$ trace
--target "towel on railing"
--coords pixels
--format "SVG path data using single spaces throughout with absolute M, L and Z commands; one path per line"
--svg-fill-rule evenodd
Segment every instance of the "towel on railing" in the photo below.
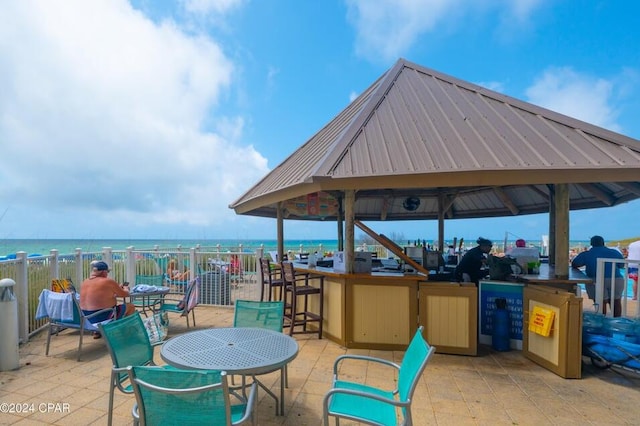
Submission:
M 158 291 L 158 287 L 153 285 L 140 284 L 133 286 L 132 291 L 134 293 L 138 293 L 153 292 Z
M 41 319 L 47 317 L 58 320 L 69 321 L 73 320 L 73 300 L 74 294 L 70 293 L 58 293 L 47 289 L 43 289 L 39 297 L 39 302 L 36 313 L 35 319 Z

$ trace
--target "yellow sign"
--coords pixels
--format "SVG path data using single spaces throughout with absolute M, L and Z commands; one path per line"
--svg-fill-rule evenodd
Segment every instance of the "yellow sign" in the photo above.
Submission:
M 537 334 L 547 337 L 550 335 L 551 328 L 553 324 L 554 320 L 555 313 L 553 310 L 541 307 L 536 305 L 533 309 L 530 314 L 529 322 L 529 326 L 528 330 Z

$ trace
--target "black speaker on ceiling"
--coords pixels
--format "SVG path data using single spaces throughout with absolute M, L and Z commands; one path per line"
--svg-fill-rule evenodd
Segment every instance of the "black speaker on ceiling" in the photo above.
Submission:
M 420 204 L 420 199 L 416 197 L 407 197 L 403 202 L 403 208 L 408 211 L 413 211 L 417 210 Z

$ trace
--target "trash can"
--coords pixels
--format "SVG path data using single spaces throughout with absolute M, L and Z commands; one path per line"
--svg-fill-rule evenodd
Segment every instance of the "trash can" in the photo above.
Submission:
M 495 300 L 496 308 L 493 313 L 492 322 L 492 345 L 495 350 L 500 351 L 510 351 L 510 332 L 511 322 L 509 312 L 507 308 L 507 300 L 504 298 L 496 298 Z
M 18 330 L 18 315 L 17 302 L 13 292 L 13 288 L 16 284 L 14 280 L 6 278 L 0 281 L 0 371 L 5 371 L 14 370 L 19 368 L 19 351 L 18 347 L 19 343 Z
M 200 299 L 198 303 L 216 305 L 231 305 L 230 275 L 223 271 L 210 271 L 201 275 L 200 292 Z

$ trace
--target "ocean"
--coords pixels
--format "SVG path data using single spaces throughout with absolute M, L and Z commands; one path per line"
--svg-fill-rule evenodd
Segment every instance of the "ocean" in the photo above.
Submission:
M 129 239 L 0 239 L 0 257 L 14 254 L 19 251 L 23 251 L 31 255 L 37 254 L 42 255 L 48 255 L 52 249 L 58 250 L 59 254 L 73 254 L 78 247 L 84 252 L 98 252 L 107 247 L 116 250 L 123 250 L 132 246 L 137 249 L 154 249 L 156 245 L 160 249 L 173 249 L 180 247 L 187 250 L 198 245 L 203 248 L 214 248 L 218 245 L 222 248 L 239 248 L 255 250 L 261 246 L 267 251 L 277 249 L 277 240 L 246 240 L 228 239 L 212 240 L 144 239 L 133 240 Z M 301 247 L 305 251 L 317 251 L 321 245 L 323 251 L 336 251 L 338 240 L 306 240 L 285 240 L 285 249 L 299 251 Z
M 244 240 L 232 239 L 206 240 L 187 239 L 183 240 L 175 239 L 49 239 L 0 239 L 0 257 L 14 254 L 20 250 L 30 254 L 48 255 L 52 249 L 58 250 L 59 254 L 73 254 L 78 247 L 84 252 L 98 252 L 107 247 L 116 250 L 123 250 L 132 246 L 137 249 L 151 249 L 157 247 L 161 249 L 173 249 L 180 247 L 187 250 L 198 245 L 204 249 L 213 248 L 219 245 L 226 250 L 230 248 L 238 248 L 241 244 L 244 249 L 254 250 L 262 246 L 268 251 L 277 249 L 277 240 L 273 239 L 258 240 L 250 239 Z M 285 240 L 285 250 L 318 252 L 320 248 L 324 251 L 336 251 L 339 243 L 336 239 L 298 239 L 291 240 Z M 588 246 L 589 241 L 571 241 L 570 247 L 579 248 Z M 494 241 L 494 248 L 501 250 L 504 240 Z M 465 247 L 470 248 L 474 246 L 475 239 L 466 240 Z M 399 241 L 398 245 L 403 246 L 414 241 Z M 434 245 L 434 240 L 421 240 L 427 244 Z M 508 240 L 507 245 L 513 245 L 516 240 Z M 366 241 L 370 248 L 375 244 L 370 241 Z M 356 245 L 360 245 L 364 242 L 356 240 Z M 540 242 L 529 241 L 538 246 Z

